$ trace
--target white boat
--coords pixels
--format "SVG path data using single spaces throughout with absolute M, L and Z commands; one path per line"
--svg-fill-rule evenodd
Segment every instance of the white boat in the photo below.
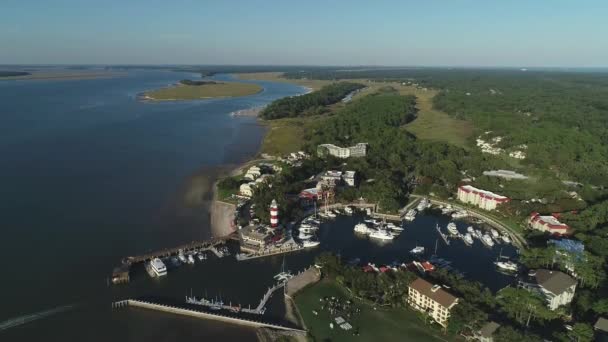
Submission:
M 306 227 L 301 227 L 298 229 L 300 233 L 309 234 L 311 234 L 315 232 L 318 228 Z
M 500 236 L 498 232 L 494 229 L 491 229 L 491 231 L 492 237 L 496 239 L 500 238 Z
M 454 211 L 451 206 L 451 205 L 447 204 L 449 205 L 447 205 L 443 208 L 441 208 L 442 215 L 443 214 L 449 214 L 453 212 Z
M 372 214 L 372 212 L 370 208 L 366 208 L 365 210 L 367 215 L 368 215 L 368 216 Z
M 334 209 L 333 212 L 334 214 L 339 215 L 342 213 L 337 209 Z
M 422 211 L 428 208 L 430 203 L 429 203 L 428 199 L 424 198 L 418 203 L 417 208 L 418 211 Z
M 473 226 L 468 226 L 467 228 L 467 232 L 471 234 L 474 234 L 474 230 Z
M 380 240 L 393 240 L 394 238 L 394 236 L 387 231 L 383 229 L 379 229 L 374 231 L 369 235 L 371 239 L 372 238 Z
M 178 255 L 178 259 L 183 263 L 187 263 L 187 260 L 183 252 L 183 250 L 179 250 Z
M 481 239 L 482 243 L 489 247 L 493 247 L 494 246 L 494 242 L 491 237 L 487 234 L 484 234 Z
M 335 218 L 337 215 L 330 211 L 326 211 L 325 214 L 326 217 L 331 218 Z
M 459 234 L 459 232 L 455 223 L 451 222 L 447 225 L 447 229 L 450 234 L 455 236 Z
M 421 246 L 417 246 L 411 250 L 410 253 L 411 254 L 416 255 L 421 254 L 425 252 L 425 247 Z
M 305 240 L 302 242 L 302 246 L 305 248 L 310 248 L 318 246 L 321 243 L 317 240 Z
M 505 271 L 516 272 L 520 269 L 519 268 L 517 264 L 511 261 L 497 261 L 493 263 L 500 269 Z
M 470 233 L 466 233 L 463 237 L 463 241 L 468 245 L 472 245 L 474 242 L 474 241 Z
M 167 274 L 167 269 L 164 263 L 158 258 L 155 258 L 150 261 L 150 268 L 153 273 L 157 277 L 166 276 Z
M 481 230 L 476 229 L 474 232 L 474 237 L 479 238 L 477 239 L 482 239 L 483 235 L 481 231 Z
M 409 221 L 413 221 L 415 219 L 417 212 L 415 209 L 409 209 L 404 218 L 405 220 Z
M 304 232 L 300 231 L 298 237 L 301 240 L 307 240 L 313 237 L 313 235 L 312 234 L 308 234 Z
M 194 258 L 192 254 L 188 254 L 187 259 L 187 263 L 190 264 L 194 264 L 195 262 Z
M 511 243 L 511 240 L 507 234 L 503 234 L 502 236 L 501 234 L 501 239 L 502 239 L 504 243 L 509 244 Z
M 347 207 L 344 208 L 344 212 L 348 215 L 354 214 L 353 213 L 353 212 L 352 208 L 347 206 Z
M 197 257 L 199 260 L 200 261 L 206 260 L 206 254 L 201 252 L 201 253 L 198 254 Z
M 355 233 L 366 234 L 366 235 L 370 233 L 370 230 L 367 225 L 363 223 L 360 223 L 355 225 L 354 230 Z
M 463 218 L 468 217 L 468 213 L 467 212 L 463 210 L 459 210 L 451 214 L 451 217 L 455 219 L 459 219 Z
M 405 229 L 401 226 L 398 226 L 392 223 L 388 223 L 390 224 L 387 224 L 387 228 L 391 230 L 400 232 L 404 230 Z

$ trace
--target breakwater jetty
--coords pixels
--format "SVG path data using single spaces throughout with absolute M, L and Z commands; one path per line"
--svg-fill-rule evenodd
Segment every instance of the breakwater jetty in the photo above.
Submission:
M 181 252 L 200 251 L 210 251 L 217 255 L 216 246 L 224 244 L 231 240 L 238 240 L 238 236 L 235 234 L 231 234 L 226 236 L 203 241 L 196 241 L 173 247 L 150 252 L 142 254 L 123 258 L 120 265 L 114 268 L 112 275 L 112 283 L 116 284 L 128 282 L 130 278 L 129 274 L 132 266 L 136 264 L 145 262 L 157 258 L 164 258 L 177 255 Z

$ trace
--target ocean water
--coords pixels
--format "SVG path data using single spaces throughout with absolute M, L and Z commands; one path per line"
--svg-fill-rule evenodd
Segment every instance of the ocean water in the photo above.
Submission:
M 0 340 L 38 340 L 42 337 L 75 338 L 88 336 L 84 340 L 142 340 L 150 334 L 158 334 L 156 340 L 183 340 L 189 334 L 196 338 L 215 336 L 219 331 L 235 331 L 237 336 L 253 336 L 249 330 L 190 321 L 139 312 L 110 313 L 107 305 L 114 289 L 107 287 L 107 277 L 122 257 L 209 236 L 208 214 L 203 207 L 185 207 L 183 196 L 189 180 L 195 176 L 213 176 L 219 166 L 243 161 L 257 152 L 265 130 L 251 117 L 230 117 L 229 112 L 266 104 L 275 99 L 303 93 L 305 89 L 291 84 L 250 81 L 264 86 L 262 93 L 240 98 L 176 102 L 144 103 L 137 100 L 137 94 L 145 90 L 166 86 L 184 78 L 197 78 L 195 74 L 155 71 L 131 71 L 125 77 L 62 81 L 0 81 L 0 257 L 4 262 L 0 290 Z M 218 75 L 216 79 L 231 79 L 230 75 Z

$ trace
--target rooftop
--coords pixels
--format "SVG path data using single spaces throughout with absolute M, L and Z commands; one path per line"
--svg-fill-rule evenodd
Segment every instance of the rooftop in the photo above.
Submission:
M 480 329 L 479 334 L 484 337 L 488 338 L 492 336 L 493 334 L 500 326 L 498 323 L 492 321 L 487 323 Z
M 528 179 L 528 177 L 522 174 L 509 170 L 492 170 L 490 171 L 484 171 L 482 175 L 498 177 L 509 179 Z
M 508 199 L 507 197 L 500 195 L 496 194 L 492 192 L 476 188 L 470 185 L 463 185 L 459 188 L 467 192 L 473 192 L 481 195 L 486 197 L 493 198 L 499 200 L 503 200 Z
M 573 285 L 576 285 L 576 280 L 568 275 L 560 271 L 556 271 L 544 269 L 540 269 L 536 271 L 535 279 L 537 283 L 547 290 L 554 294 L 558 295 L 564 292 Z
M 594 326 L 595 329 L 598 330 L 606 332 L 608 332 L 608 319 L 601 317 L 600 316 Z
M 441 305 L 448 308 L 457 303 L 458 298 L 452 295 L 439 286 L 434 285 L 421 278 L 417 278 L 414 282 L 412 282 L 409 286 L 424 295 L 432 299 L 437 302 Z

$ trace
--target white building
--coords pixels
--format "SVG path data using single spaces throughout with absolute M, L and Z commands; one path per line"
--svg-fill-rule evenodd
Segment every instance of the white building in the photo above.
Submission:
M 447 323 L 450 316 L 450 311 L 458 302 L 458 298 L 445 291 L 440 285 L 434 285 L 420 278 L 418 278 L 408 286 L 408 296 L 407 303 L 413 308 L 427 314 L 435 320 L 436 322 L 444 327 L 447 327 Z
M 541 215 L 537 212 L 533 212 L 528 220 L 528 224 L 530 228 L 554 234 L 562 235 L 570 233 L 570 229 L 568 225 L 560 222 L 556 216 L 558 214 L 548 215 Z
M 355 180 L 356 172 L 354 171 L 345 171 L 343 175 L 342 174 L 342 178 L 347 185 L 350 186 L 355 186 Z
M 317 151 L 318 156 L 321 157 L 329 155 L 344 159 L 351 157 L 365 157 L 367 150 L 367 143 L 359 143 L 355 145 L 348 147 L 340 147 L 333 144 L 322 144 L 318 146 Z
M 463 185 L 458 188 L 458 199 L 462 202 L 466 203 L 470 203 L 476 206 L 485 210 L 493 210 L 500 204 L 508 202 L 510 199 L 507 197 L 500 195 L 487 191 L 479 189 L 469 185 Z
M 322 181 L 329 185 L 334 186 L 338 184 L 341 181 L 342 177 L 342 172 L 340 171 L 336 171 L 331 170 L 324 172 L 320 177 Z
M 489 171 L 483 171 L 483 175 L 493 177 L 498 177 L 503 178 L 509 180 L 515 179 L 519 180 L 523 180 L 528 179 L 528 177 L 522 174 L 509 170 L 493 170 Z
M 253 191 L 256 185 L 256 183 L 255 182 L 251 182 L 249 183 L 245 183 L 240 185 L 239 190 L 239 192 L 242 196 L 251 197 L 253 196 Z
M 577 283 L 575 279 L 562 272 L 544 269 L 539 269 L 530 273 L 530 280 L 527 282 L 522 282 L 521 285 L 525 288 L 538 292 L 544 297 L 550 310 L 555 310 L 560 306 L 569 304 L 574 297 Z

